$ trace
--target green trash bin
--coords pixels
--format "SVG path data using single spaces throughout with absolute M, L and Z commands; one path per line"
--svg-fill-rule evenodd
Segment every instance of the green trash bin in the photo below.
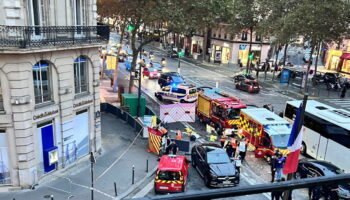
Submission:
M 138 94 L 129 94 L 125 93 L 123 94 L 122 95 L 121 102 L 121 106 L 128 106 L 130 111 L 131 112 L 129 112 L 131 116 L 136 116 L 137 114 Z M 141 96 L 140 100 L 141 112 L 141 117 L 144 116 L 145 112 L 146 104 L 146 100 L 144 96 Z

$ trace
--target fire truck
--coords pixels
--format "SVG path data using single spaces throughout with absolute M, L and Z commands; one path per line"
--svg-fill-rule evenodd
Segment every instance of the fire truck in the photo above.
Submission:
M 223 92 L 216 88 L 201 88 L 198 95 L 197 110 L 197 115 L 199 119 L 202 123 L 207 123 L 214 127 L 217 133 L 221 133 L 225 128 L 237 130 L 237 126 L 239 122 L 240 111 L 242 108 L 246 108 L 246 105 L 237 98 L 229 95 Z
M 291 127 L 288 121 L 280 117 L 274 113 L 264 108 L 256 108 L 252 109 L 242 109 L 240 114 L 240 118 L 238 134 L 240 137 L 244 136 L 248 138 L 251 145 L 255 146 L 255 157 L 260 158 L 266 158 L 269 163 L 271 158 L 274 154 L 274 152 L 277 148 L 283 155 L 287 155 L 289 152 L 287 148 L 288 143 L 291 132 Z

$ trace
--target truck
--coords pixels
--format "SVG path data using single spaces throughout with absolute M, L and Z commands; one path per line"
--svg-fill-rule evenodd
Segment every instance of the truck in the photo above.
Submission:
M 200 122 L 208 124 L 215 128 L 216 132 L 220 134 L 225 129 L 233 129 L 233 131 L 237 131 L 239 120 L 240 114 L 240 110 L 246 108 L 246 105 L 242 102 L 241 102 L 239 98 L 234 97 L 216 88 L 211 88 L 199 88 L 198 98 L 197 105 L 197 110 L 196 114 Z
M 250 145 L 255 146 L 255 158 L 266 158 L 267 161 L 270 162 L 272 157 L 277 149 L 285 156 L 290 152 L 287 148 L 291 132 L 291 126 L 289 122 L 285 119 L 270 111 L 264 108 L 254 108 L 250 109 L 242 109 L 240 115 L 239 125 L 238 136 L 243 137 L 248 137 Z

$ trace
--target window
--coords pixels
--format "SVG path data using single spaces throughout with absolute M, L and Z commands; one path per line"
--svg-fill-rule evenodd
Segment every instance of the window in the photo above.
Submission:
M 75 24 L 79 26 L 84 25 L 86 25 L 86 21 L 85 20 L 86 16 L 85 9 L 85 1 L 83 0 L 75 0 L 75 6 L 74 10 L 75 16 Z
M 4 132 L 0 132 L 0 185 L 3 184 L 10 184 L 11 182 L 9 161 L 8 152 L 7 138 L 5 133 Z
M 36 65 L 33 66 L 33 82 L 34 86 L 35 102 L 37 104 L 48 102 L 52 100 L 52 96 L 51 79 L 50 81 L 51 75 L 50 68 L 48 63 L 43 61 L 39 61 Z
M 246 41 L 247 40 L 248 32 L 247 31 L 243 31 L 242 34 L 241 40 Z
M 80 57 L 74 61 L 74 76 L 75 90 L 75 94 L 80 94 L 88 91 L 87 76 L 87 63 L 85 58 L 81 57 Z
M 255 40 L 257 41 L 261 41 L 261 36 L 257 34 Z

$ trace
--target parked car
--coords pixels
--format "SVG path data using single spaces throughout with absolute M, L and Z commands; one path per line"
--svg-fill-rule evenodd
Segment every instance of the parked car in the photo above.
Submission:
M 300 159 L 298 165 L 297 171 L 295 174 L 296 179 L 305 178 L 334 175 L 344 173 L 344 171 L 329 162 L 325 161 L 309 159 Z M 335 188 L 337 190 L 332 192 L 336 192 L 339 199 L 350 199 L 350 183 L 343 183 L 345 184 L 341 184 L 335 185 Z M 330 188 L 326 188 L 326 186 L 322 186 L 322 190 L 323 196 L 325 191 Z M 311 195 L 312 195 L 312 191 L 309 191 Z
M 158 79 L 160 77 L 160 73 L 159 73 L 158 69 L 154 68 L 143 68 L 143 74 L 142 72 L 143 77 L 148 77 L 150 79 Z
M 180 192 L 184 192 L 186 189 L 186 184 L 188 175 L 189 163 L 185 156 L 169 155 L 165 155 L 161 157 L 155 176 L 154 189 L 155 193 L 159 193 Z
M 247 80 L 241 80 L 241 81 L 236 83 L 236 89 L 237 89 L 248 92 L 249 93 L 259 93 L 260 89 L 260 87 L 257 81 L 255 80 L 251 80 L 245 79 Z
M 167 53 L 168 57 L 173 58 L 178 58 L 178 52 L 174 50 L 169 50 Z
M 174 87 L 170 86 L 166 86 L 160 89 L 155 92 L 155 96 L 161 101 L 165 100 L 169 100 L 178 102 L 183 103 L 189 103 L 196 102 L 198 97 L 197 89 L 194 86 L 182 84 Z
M 158 84 L 159 84 L 161 88 L 165 86 L 170 85 L 174 87 L 177 85 L 185 83 L 184 79 L 182 77 L 179 73 L 175 72 L 168 72 L 161 74 L 160 79 L 159 77 Z
M 240 175 L 235 166 L 235 162 L 232 162 L 228 156 L 225 150 L 220 147 L 220 145 L 213 143 L 201 143 L 203 144 L 198 144 L 193 147 L 191 151 L 191 163 L 197 170 L 200 175 L 204 180 L 206 187 L 226 187 L 235 186 L 239 183 L 240 179 Z
M 248 79 L 249 80 L 255 80 L 255 79 L 252 75 L 248 74 L 239 74 L 241 75 L 237 75 L 233 77 L 235 83 L 240 82 L 240 81 Z

